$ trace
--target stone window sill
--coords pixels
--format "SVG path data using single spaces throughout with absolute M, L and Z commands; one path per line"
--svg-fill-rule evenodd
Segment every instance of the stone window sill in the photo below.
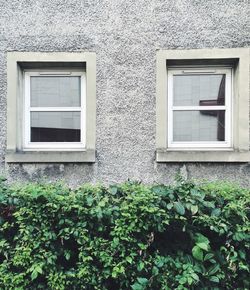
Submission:
M 158 149 L 156 152 L 156 161 L 159 162 L 233 162 L 246 163 L 250 162 L 250 151 L 238 152 L 240 151 L 170 151 L 162 149 Z
M 10 163 L 94 163 L 95 161 L 95 150 L 87 150 L 83 151 L 24 151 L 20 152 L 8 151 L 6 155 L 5 162 Z

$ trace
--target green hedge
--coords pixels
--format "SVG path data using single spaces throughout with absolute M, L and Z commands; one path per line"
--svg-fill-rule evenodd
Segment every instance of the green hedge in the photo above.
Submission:
M 138 290 L 149 289 L 156 290 L 179 289 L 250 289 L 249 273 L 250 251 L 250 195 L 249 190 L 226 184 L 203 184 L 197 185 L 190 181 L 179 180 L 176 184 L 169 186 L 162 185 L 148 186 L 133 182 L 108 187 L 100 186 L 84 185 L 76 189 L 71 189 L 61 184 L 30 184 L 23 186 L 9 186 L 0 181 L 0 289 L 59 289 L 86 289 L 113 290 L 128 289 Z

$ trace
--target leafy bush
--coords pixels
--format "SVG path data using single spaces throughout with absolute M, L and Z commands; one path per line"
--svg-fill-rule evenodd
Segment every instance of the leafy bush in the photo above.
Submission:
M 177 184 L 170 186 L 161 185 L 147 186 L 133 182 L 108 187 L 85 185 L 73 190 L 61 184 L 32 184 L 16 187 L 0 182 L 0 289 L 54 289 L 86 289 L 113 290 L 126 289 L 138 290 L 149 289 L 250 289 L 249 273 L 250 249 L 250 195 L 249 190 L 226 184 L 205 184 L 197 185 L 192 182 L 179 180 Z

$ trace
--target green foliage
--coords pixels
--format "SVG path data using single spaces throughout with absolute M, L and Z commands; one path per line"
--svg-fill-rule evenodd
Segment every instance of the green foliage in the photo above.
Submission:
M 73 190 L 61 184 L 32 184 L 16 187 L 5 185 L 4 180 L 0 180 L 0 289 L 7 290 L 45 289 L 58 290 L 68 289 L 107 290 L 192 289 L 250 289 L 249 269 L 250 255 L 250 195 L 249 190 L 223 183 L 210 183 L 197 185 L 189 181 L 183 181 L 180 177 L 176 185 L 170 186 L 161 185 L 147 186 L 133 182 L 108 187 L 85 185 Z

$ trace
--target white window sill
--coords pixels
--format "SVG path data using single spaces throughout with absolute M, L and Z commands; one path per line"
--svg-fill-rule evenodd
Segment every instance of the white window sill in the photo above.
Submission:
M 245 163 L 250 162 L 250 151 L 243 151 L 241 152 L 237 151 L 233 151 L 229 149 L 228 150 L 200 151 L 195 150 L 191 151 L 171 151 L 164 149 L 157 149 L 156 154 L 156 161 L 160 163 L 163 162 L 236 162 Z
M 95 150 L 89 149 L 88 150 L 82 151 L 23 151 L 19 152 L 11 151 L 7 151 L 5 159 L 6 164 L 7 163 L 94 163 L 95 161 Z

